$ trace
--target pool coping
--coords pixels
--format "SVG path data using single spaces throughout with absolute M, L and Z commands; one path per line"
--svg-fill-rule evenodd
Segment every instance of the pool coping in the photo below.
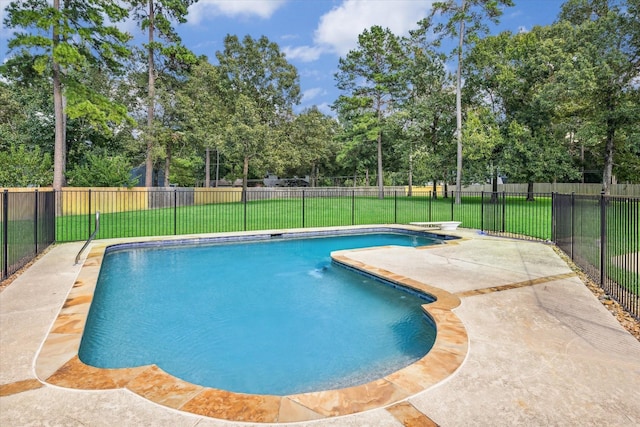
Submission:
M 468 352 L 469 340 L 465 327 L 452 310 L 461 303 L 458 296 L 427 284 L 350 258 L 349 254 L 355 251 L 365 251 L 373 248 L 337 251 L 331 254 L 334 261 L 390 282 L 432 295 L 436 300 L 421 307 L 437 327 L 436 340 L 431 350 L 422 358 L 408 366 L 377 380 L 353 387 L 280 396 L 236 393 L 192 384 L 170 375 L 154 365 L 122 369 L 102 369 L 85 365 L 78 357 L 78 350 L 104 255 L 108 247 L 121 243 L 196 240 L 204 236 L 169 236 L 101 241 L 94 242 L 69 293 L 36 357 L 35 368 L 37 377 L 48 384 L 68 388 L 86 390 L 102 390 L 123 388 L 160 405 L 193 414 L 232 421 L 255 422 L 300 422 L 352 414 L 395 404 L 431 387 L 453 374 L 462 364 Z M 315 233 L 354 229 L 361 231 L 366 227 L 332 227 L 315 229 Z M 382 226 L 378 227 L 366 226 L 367 229 L 390 229 L 424 231 L 414 227 Z M 246 236 L 248 233 L 220 233 L 215 236 Z M 274 234 L 274 230 L 249 232 L 253 235 Z M 415 250 L 427 250 L 438 245 L 415 248 Z M 444 244 L 456 244 L 457 240 L 449 240 Z M 279 231 L 275 233 L 289 233 L 293 230 Z

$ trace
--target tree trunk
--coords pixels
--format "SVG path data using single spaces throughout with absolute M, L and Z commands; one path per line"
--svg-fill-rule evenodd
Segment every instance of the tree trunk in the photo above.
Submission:
M 312 187 L 316 187 L 317 185 L 317 176 L 318 172 L 317 167 L 315 163 L 312 163 L 310 179 L 309 185 Z
M 527 196 L 526 201 L 531 202 L 535 201 L 534 194 L 533 189 L 534 191 L 534 185 L 533 181 L 528 181 L 527 186 Z
M 383 176 L 382 153 L 382 131 L 379 131 L 377 139 L 377 151 L 378 163 L 377 167 L 378 171 L 378 198 L 383 200 L 384 196 L 384 187 Z M 379 120 L 380 122 L 381 111 L 377 114 L 379 115 Z
M 585 155 L 584 144 L 581 144 L 580 151 L 580 163 L 581 169 L 580 167 L 581 175 L 581 183 L 584 184 L 585 182 Z
M 498 203 L 498 185 L 497 172 L 497 168 L 494 168 L 492 164 L 491 166 L 492 184 L 492 193 L 490 201 L 490 203 L 494 203 L 492 204 Z
M 437 132 L 439 120 L 438 114 L 434 114 L 431 126 L 431 137 L 432 149 L 435 153 L 437 144 Z M 437 191 L 437 176 L 433 176 L 433 180 L 432 197 L 434 200 L 438 198 Z
M 154 0 L 148 0 L 149 10 L 149 16 L 148 39 L 149 44 L 148 53 L 148 99 L 147 114 L 146 157 L 146 162 L 145 187 L 151 187 L 153 178 L 153 160 L 152 156 L 153 144 L 153 126 L 154 112 L 155 82 L 154 51 L 152 45 L 154 38 Z
M 64 109 L 61 69 L 54 56 L 52 65 L 53 77 L 53 90 L 54 106 L 55 128 L 54 153 L 54 173 L 52 186 L 54 190 L 60 191 L 64 184 L 64 179 L 66 163 L 65 161 L 66 155 L 65 125 L 64 114 Z M 52 36 L 53 42 L 53 49 L 55 50 L 61 40 L 57 30 L 58 23 L 54 24 Z M 60 11 L 60 0 L 54 0 L 53 5 L 56 10 Z
M 607 101 L 607 109 L 610 114 L 606 121 L 606 143 L 604 157 L 604 164 L 602 190 L 606 196 L 610 195 L 610 186 L 612 182 L 613 173 L 612 172 L 613 167 L 614 149 L 615 125 L 611 115 L 614 111 L 614 107 L 611 95 L 609 95 Z
M 244 157 L 243 168 L 243 179 L 242 196 L 241 201 L 246 203 L 247 199 L 248 179 L 249 158 L 250 157 L 246 156 Z
M 170 177 L 169 179 L 170 174 L 171 154 L 171 147 L 169 146 L 168 145 L 166 150 L 167 152 L 165 160 L 164 175 L 164 179 L 163 186 L 166 187 L 170 187 Z
M 611 128 L 613 129 L 608 129 L 607 134 L 605 153 L 605 160 L 603 176 L 602 190 L 606 196 L 610 195 L 610 186 L 612 182 L 612 176 L 613 178 L 612 170 L 613 166 L 614 146 L 614 141 L 615 129 Z
M 408 189 L 407 196 L 410 197 L 412 196 L 412 187 L 413 167 L 413 157 L 411 153 L 409 156 L 409 165 L 408 184 Z
M 209 189 L 210 185 L 210 148 L 206 146 L 205 151 L 205 180 L 204 187 Z
M 216 146 L 216 182 L 215 186 L 216 188 L 218 187 L 220 178 L 219 177 L 219 171 L 220 161 L 219 150 Z
M 465 25 L 464 19 L 461 19 L 460 24 L 458 52 L 458 64 L 456 76 L 456 128 L 457 150 L 456 184 L 456 197 L 455 204 L 461 204 L 461 195 L 462 185 L 461 181 L 462 177 L 462 118 L 461 95 L 461 79 L 462 59 Z M 462 0 L 462 14 L 466 13 L 466 0 Z

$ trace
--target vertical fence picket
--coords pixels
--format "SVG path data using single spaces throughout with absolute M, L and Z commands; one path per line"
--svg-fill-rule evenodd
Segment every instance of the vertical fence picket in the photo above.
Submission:
M 600 196 L 599 200 L 600 210 L 600 278 L 600 282 L 603 286 L 605 284 L 605 280 L 607 267 L 606 258 L 607 230 L 606 232 L 607 214 L 607 200 L 605 195 L 603 191 Z
M 34 211 L 33 215 L 34 219 L 33 221 L 34 247 L 34 256 L 38 254 L 38 198 L 38 190 L 37 188 L 34 192 Z
M 451 213 L 450 220 L 453 221 L 454 221 L 454 201 L 456 197 L 456 192 L 454 191 L 452 191 L 451 204 Z
M 174 212 L 173 219 L 173 234 L 177 236 L 177 189 L 173 189 L 173 214 Z
M 398 223 L 398 214 L 397 197 L 397 191 L 394 191 L 394 223 Z
M 2 277 L 3 280 L 7 278 L 9 274 L 8 273 L 9 268 L 8 259 L 8 231 L 9 215 L 8 217 L 9 209 L 9 194 L 6 188 L 3 193 L 3 213 L 2 217 L 3 221 L 2 225 L 3 227 L 2 239 L 3 251 L 2 261 L 3 265 L 2 272 L 3 272 Z
M 480 222 L 481 220 L 480 231 L 483 232 L 484 232 L 484 218 L 485 214 L 484 209 L 484 191 L 482 191 L 481 194 L 481 217 Z
M 355 190 L 352 190 L 351 196 L 352 200 L 352 207 L 351 211 L 352 211 L 351 225 L 355 225 Z
M 574 259 L 575 229 L 575 193 L 571 193 L 571 206 L 570 210 L 571 220 L 571 246 L 570 257 L 573 261 Z

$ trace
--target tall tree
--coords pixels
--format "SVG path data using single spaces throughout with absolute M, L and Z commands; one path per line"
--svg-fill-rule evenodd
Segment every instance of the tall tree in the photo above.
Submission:
M 471 164 L 478 163 L 477 167 L 468 169 L 474 169 L 479 172 L 476 177 L 478 182 L 485 182 L 487 178 L 490 178 L 492 183 L 492 202 L 496 201 L 498 170 L 498 165 L 501 159 L 500 155 L 503 149 L 504 139 L 500 129 L 500 125 L 497 121 L 497 115 L 487 107 L 481 106 L 467 111 L 467 121 L 464 130 L 464 137 L 466 142 L 464 147 L 465 157 L 469 160 Z
M 105 73 L 119 70 L 122 60 L 130 54 L 126 46 L 129 36 L 108 23 L 116 23 L 127 17 L 127 11 L 116 3 L 96 0 L 78 1 L 66 1 L 26 0 L 9 3 L 4 24 L 7 28 L 23 29 L 23 32 L 16 32 L 8 45 L 11 50 L 18 48 L 31 51 L 35 56 L 34 67 L 38 72 L 50 74 L 53 82 L 53 98 L 55 122 L 55 138 L 53 187 L 58 190 L 64 185 L 66 164 L 65 111 L 71 117 L 88 116 L 95 126 L 107 127 L 107 122 L 121 122 L 126 116 L 125 109 L 88 88 L 77 79 L 89 67 L 101 67 Z
M 242 174 L 243 180 L 242 201 L 246 201 L 249 169 L 249 165 L 251 160 L 263 154 L 266 149 L 270 139 L 271 128 L 262 120 L 260 112 L 256 102 L 247 95 L 240 93 L 234 103 L 233 113 L 227 123 L 226 132 L 225 151 L 228 157 L 232 159 L 240 159 L 242 162 Z
M 583 117 L 582 129 L 578 137 L 588 142 L 603 160 L 602 187 L 605 194 L 609 194 L 613 179 L 617 152 L 624 153 L 631 144 L 633 129 L 640 120 L 640 113 L 638 80 L 640 76 L 640 2 L 636 0 L 569 0 L 563 5 L 559 18 L 559 25 L 565 23 L 566 57 L 572 59 L 563 63 L 559 72 L 563 79 L 565 94 L 569 93 L 573 99 L 564 98 L 565 104 L 573 104 L 573 114 Z
M 148 85 L 147 90 L 147 123 L 145 136 L 146 142 L 146 162 L 145 186 L 150 188 L 153 184 L 153 174 L 154 160 L 153 155 L 156 136 L 154 134 L 154 119 L 156 104 L 156 80 L 162 64 L 158 62 L 195 63 L 195 56 L 181 43 L 181 39 L 173 27 L 171 22 L 185 23 L 188 12 L 188 7 L 198 0 L 128 0 L 131 6 L 137 21 L 143 31 L 147 30 L 147 41 L 145 45 L 147 56 Z
M 225 116 L 226 112 L 223 103 L 223 94 L 220 84 L 219 72 L 217 68 L 209 63 L 206 57 L 200 57 L 197 65 L 193 67 L 186 82 L 182 88 L 176 95 L 178 106 L 184 119 L 184 126 L 185 138 L 191 141 L 193 145 L 205 149 L 205 187 L 210 187 L 210 155 L 211 149 L 215 149 L 217 155 L 222 146 Z M 216 173 L 216 186 L 219 179 L 218 173 Z
M 337 110 L 351 110 L 356 116 L 365 116 L 374 127 L 369 133 L 375 133 L 375 139 L 377 151 L 378 198 L 384 198 L 383 161 L 382 157 L 383 149 L 383 121 L 407 95 L 405 81 L 402 76 L 406 68 L 406 62 L 400 39 L 388 29 L 384 29 L 379 26 L 374 26 L 359 35 L 357 47 L 349 52 L 345 58 L 340 58 L 338 67 L 339 71 L 335 74 L 338 89 L 346 93 L 339 98 L 335 105 Z
M 233 119 L 231 123 L 241 127 L 238 131 L 230 130 L 234 144 L 244 144 L 246 149 L 243 161 L 243 196 L 245 198 L 250 160 L 262 154 L 246 147 L 251 141 L 241 141 L 241 134 L 253 138 L 269 138 L 284 120 L 291 118 L 293 105 L 298 103 L 300 96 L 299 80 L 296 68 L 288 62 L 276 43 L 271 42 L 267 37 L 263 36 L 256 40 L 247 34 L 241 42 L 236 35 L 226 35 L 224 42 L 224 50 L 216 53 L 224 96 L 225 108 Z M 256 127 L 254 132 L 249 132 L 245 127 L 252 122 Z M 240 116 L 247 113 L 246 119 Z
M 376 140 L 377 130 L 375 125 L 376 121 L 372 113 L 360 111 L 355 105 L 351 105 L 350 108 L 344 108 L 337 106 L 340 127 L 336 137 L 338 144 L 338 151 L 336 159 L 337 166 L 341 173 L 340 175 L 349 176 L 353 176 L 352 183 L 354 187 L 358 185 L 359 181 L 359 174 L 364 174 L 364 185 L 369 187 L 369 172 L 371 168 L 375 169 L 376 161 L 376 146 L 370 143 Z M 352 99 L 344 97 L 338 102 L 346 102 L 353 101 Z
M 411 31 L 405 42 L 409 58 L 407 79 L 411 93 L 403 106 L 406 120 L 405 129 L 411 149 L 412 161 L 410 170 L 414 169 L 413 160 L 420 159 L 424 164 L 424 169 L 433 185 L 433 197 L 436 197 L 437 181 L 441 179 L 446 182 L 450 170 L 455 170 L 455 163 L 450 163 L 449 159 L 455 158 L 455 151 L 451 152 L 451 137 L 455 129 L 455 117 L 453 82 L 450 74 L 446 71 L 445 64 L 446 56 L 437 50 L 438 42 L 431 37 L 432 25 L 431 19 L 427 18 L 420 21 L 416 30 Z
M 335 160 L 336 150 L 334 139 L 337 129 L 337 122 L 332 118 L 319 111 L 315 106 L 298 114 L 293 121 L 289 135 L 292 147 L 295 147 L 296 155 L 296 163 L 295 168 L 292 172 L 295 174 L 310 174 L 311 186 L 316 186 L 319 173 L 320 167 L 330 162 Z
M 564 57 L 561 38 L 547 27 L 534 27 L 530 32 L 515 34 L 504 32 L 496 36 L 487 37 L 477 43 L 468 55 L 465 70 L 465 91 L 470 103 L 475 105 L 473 114 L 469 113 L 470 129 L 463 134 L 470 138 L 471 148 L 468 152 L 475 161 L 485 161 L 484 168 L 491 165 L 493 182 L 497 181 L 496 173 L 498 164 L 511 180 L 528 182 L 528 199 L 533 201 L 533 183 L 539 181 L 554 181 L 564 178 L 574 178 L 576 171 L 566 146 L 563 131 L 558 125 L 558 105 L 553 94 L 557 89 L 557 76 L 555 72 Z M 500 135 L 492 136 L 492 131 L 499 128 Z
M 460 203 L 460 194 L 462 187 L 462 162 L 463 158 L 462 123 L 462 82 L 461 77 L 464 55 L 463 50 L 466 45 L 472 44 L 478 39 L 479 35 L 488 31 L 486 23 L 487 19 L 492 22 L 497 23 L 502 13 L 500 6 L 513 6 L 513 0 L 449 0 L 433 3 L 433 14 L 441 13 L 449 18 L 447 22 L 436 25 L 436 32 L 441 37 L 453 37 L 458 39 L 458 45 L 455 53 L 458 62 L 456 74 L 456 133 L 457 151 L 456 186 L 456 203 Z

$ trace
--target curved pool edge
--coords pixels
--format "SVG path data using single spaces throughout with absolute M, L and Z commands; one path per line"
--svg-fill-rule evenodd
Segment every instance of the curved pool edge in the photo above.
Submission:
M 460 304 L 460 298 L 441 289 L 349 258 L 349 251 L 338 251 L 331 255 L 335 261 L 385 280 L 432 295 L 436 300 L 421 307 L 435 323 L 437 330 L 436 340 L 430 351 L 422 358 L 410 365 L 384 377 L 362 385 L 346 388 L 281 396 L 245 394 L 210 388 L 189 383 L 166 373 L 154 365 L 121 369 L 103 369 L 85 365 L 78 357 L 79 347 L 105 250 L 116 242 L 96 241 L 91 249 L 73 285 L 36 358 L 35 367 L 37 377 L 48 384 L 67 388 L 87 390 L 102 390 L 123 388 L 160 405 L 199 415 L 232 421 L 255 422 L 301 422 L 351 414 L 384 407 L 402 401 L 440 382 L 455 372 L 465 360 L 468 349 L 468 336 L 463 324 L 452 310 Z M 152 238 L 138 238 L 134 241 L 177 240 L 164 236 Z M 134 239 L 118 239 L 130 243 Z M 409 230 L 416 230 L 411 227 L 403 227 Z

